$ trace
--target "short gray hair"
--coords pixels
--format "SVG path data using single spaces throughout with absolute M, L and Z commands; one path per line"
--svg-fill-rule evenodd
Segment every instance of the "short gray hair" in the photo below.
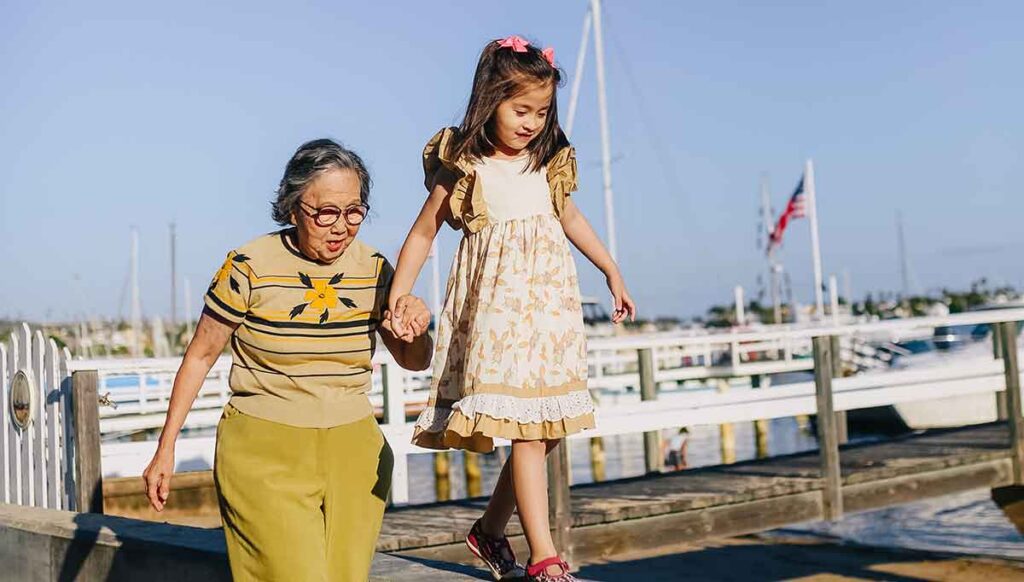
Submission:
M 355 172 L 360 182 L 360 199 L 363 204 L 367 204 L 372 183 L 369 173 L 363 161 L 359 155 L 330 139 L 323 138 L 310 141 L 300 146 L 289 161 L 276 193 L 276 197 L 272 204 L 272 217 L 279 225 L 286 226 L 292 223 L 290 219 L 297 208 L 301 197 L 306 188 L 321 172 L 331 169 L 351 170 Z

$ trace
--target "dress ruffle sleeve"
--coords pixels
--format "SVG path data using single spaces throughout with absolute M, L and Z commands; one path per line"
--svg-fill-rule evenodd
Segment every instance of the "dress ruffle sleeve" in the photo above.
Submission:
M 451 142 L 457 136 L 458 128 L 448 127 L 437 132 L 428 142 L 423 151 L 424 184 L 428 191 L 432 190 L 435 184 L 447 173 L 454 182 L 449 200 L 450 213 L 447 221 L 453 229 L 462 229 L 470 233 L 479 231 L 487 222 L 486 205 L 474 171 L 471 164 L 464 159 L 454 160 L 450 157 Z
M 573 192 L 577 190 L 577 165 L 575 151 L 572 146 L 566 145 L 557 152 L 547 165 L 547 179 L 551 194 L 556 216 L 561 217 L 564 211 L 566 198 Z

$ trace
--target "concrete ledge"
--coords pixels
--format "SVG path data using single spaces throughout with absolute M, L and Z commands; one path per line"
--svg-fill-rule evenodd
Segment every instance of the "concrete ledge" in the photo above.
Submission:
M 0 504 L 0 581 L 39 582 L 71 580 L 170 582 L 184 580 L 231 581 L 222 531 L 150 522 L 96 514 L 86 514 Z M 470 567 L 428 560 L 379 554 L 375 559 L 370 581 L 435 579 L 456 580 L 473 580 L 486 579 L 481 571 Z

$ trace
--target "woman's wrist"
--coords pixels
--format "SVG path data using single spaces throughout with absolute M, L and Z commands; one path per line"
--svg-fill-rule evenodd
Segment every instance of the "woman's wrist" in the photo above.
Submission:
M 162 434 L 158 442 L 157 454 L 173 454 L 175 449 L 177 435 Z

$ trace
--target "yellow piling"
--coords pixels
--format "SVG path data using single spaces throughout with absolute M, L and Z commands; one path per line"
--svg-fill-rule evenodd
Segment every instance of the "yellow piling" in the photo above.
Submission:
M 595 437 L 590 439 L 590 453 L 593 482 L 598 482 L 606 480 L 606 457 L 603 437 Z
M 768 440 L 769 436 L 769 421 L 764 419 L 754 420 L 755 446 L 755 450 L 756 458 L 765 458 L 769 456 Z M 757 375 L 750 378 L 752 389 L 764 389 L 770 387 L 770 377 Z
M 451 499 L 451 490 L 449 473 L 450 463 L 450 451 L 434 453 L 435 484 L 436 496 L 436 501 L 447 501 Z
M 720 432 L 721 454 L 723 464 L 730 464 L 736 461 L 735 435 L 733 425 L 729 423 L 720 424 Z M 728 380 L 723 379 L 718 381 L 717 390 L 721 393 L 728 391 L 729 387 Z
M 464 468 L 466 484 L 467 497 L 478 497 L 482 495 L 481 476 L 481 470 L 479 462 L 479 454 L 468 451 L 464 451 Z

